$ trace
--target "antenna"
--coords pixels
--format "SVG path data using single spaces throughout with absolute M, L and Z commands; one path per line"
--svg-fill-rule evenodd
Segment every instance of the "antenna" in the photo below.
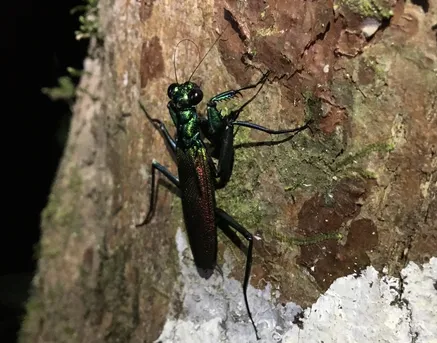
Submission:
M 176 54 L 179 44 L 185 41 L 188 41 L 195 45 L 197 50 L 198 56 L 200 56 L 200 52 L 199 48 L 195 42 L 190 39 L 184 39 L 180 41 L 179 41 L 175 48 L 173 56 L 173 60 L 175 76 L 176 83 L 180 83 L 178 81 L 177 75 L 176 64 Z
M 221 37 L 222 37 L 226 30 L 229 25 L 230 24 L 227 24 L 224 30 L 219 35 L 209 49 L 200 61 L 196 67 L 193 71 L 188 80 L 189 81 L 190 81 L 192 77 L 203 61 L 215 45 Z

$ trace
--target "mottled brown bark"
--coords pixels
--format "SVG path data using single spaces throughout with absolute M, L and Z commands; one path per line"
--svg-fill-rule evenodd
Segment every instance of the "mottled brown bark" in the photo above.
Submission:
M 196 1 L 172 2 L 123 0 L 100 2 L 100 27 L 105 43 L 92 48 L 84 66 L 86 72 L 81 81 L 67 148 L 43 216 L 38 271 L 21 334 L 21 342 L 151 342 L 158 337 L 170 308 L 172 316 L 185 316 L 178 280 L 179 268 L 174 236 L 177 226 L 183 226 L 179 202 L 171 192 L 160 186 L 156 216 L 152 223 L 140 229 L 134 225 L 143 219 L 148 206 L 150 164 L 153 157 L 176 171 L 162 138 L 139 111 L 138 100 L 142 100 L 151 115 L 173 127 L 166 109 L 166 88 L 174 80 L 173 55 L 176 44 L 187 37 L 196 43 L 202 57 L 228 22 L 232 24 L 192 78 L 201 82 L 206 99 L 223 90 L 242 86 L 259 78 L 262 71 L 271 70 L 272 74 L 262 92 L 242 115 L 246 119 L 273 128 L 294 127 L 310 116 L 316 119 L 311 131 L 279 144 L 248 145 L 244 143 L 273 139 L 262 133 L 241 129 L 238 134 L 235 170 L 230 184 L 217 194 L 220 205 L 260 238 L 256 243 L 251 285 L 262 287 L 268 282 L 281 291 L 279 301 L 292 301 L 307 307 L 338 277 L 359 271 L 369 264 L 395 275 L 410 260 L 423 263 L 437 252 L 437 118 L 437 42 L 435 28 L 437 21 L 437 2 L 431 0 L 427 9 L 401 1 L 371 1 L 373 9 L 369 14 L 355 2 L 339 1 L 335 10 L 331 1 Z M 187 79 L 200 59 L 195 44 L 186 42 L 178 47 L 176 63 L 179 80 Z M 366 38 L 362 32 L 377 20 L 381 25 L 375 34 Z M 241 280 L 242 261 L 238 261 L 232 275 Z M 231 245 L 222 240 L 221 251 Z

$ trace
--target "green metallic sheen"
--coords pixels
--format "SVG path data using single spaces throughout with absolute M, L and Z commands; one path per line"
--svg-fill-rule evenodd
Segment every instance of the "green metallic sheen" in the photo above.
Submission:
M 196 110 L 196 106 L 203 98 L 203 94 L 199 87 L 194 82 L 187 82 L 183 84 L 171 84 L 168 89 L 168 95 L 170 100 L 167 106 L 177 131 L 178 139 L 178 147 L 184 150 L 186 150 L 193 146 L 197 146 L 200 149 L 203 144 L 200 139 L 200 135 L 199 118 Z

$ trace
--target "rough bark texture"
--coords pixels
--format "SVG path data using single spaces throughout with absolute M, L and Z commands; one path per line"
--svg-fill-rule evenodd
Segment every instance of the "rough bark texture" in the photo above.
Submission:
M 191 287 L 208 287 L 208 282 L 199 280 L 189 256 L 182 268 L 177 252 L 191 253 L 175 242 L 176 229 L 183 226 L 179 199 L 165 188 L 160 186 L 156 216 L 152 223 L 140 229 L 134 226 L 143 219 L 149 205 L 150 165 L 153 158 L 177 171 L 161 136 L 144 117 L 137 104 L 140 98 L 151 115 L 172 126 L 166 107 L 168 85 L 174 81 L 173 53 L 178 42 L 189 37 L 198 46 L 186 41 L 178 45 L 176 67 L 179 81 L 187 79 L 201 58 L 227 23 L 231 24 L 192 77 L 194 81 L 201 81 L 206 99 L 222 91 L 243 86 L 258 79 L 262 71 L 271 70 L 269 81 L 241 118 L 272 128 L 289 128 L 303 123 L 308 116 L 316 119 L 312 129 L 280 144 L 270 144 L 276 137 L 242 128 L 238 131 L 235 170 L 229 185 L 218 193 L 218 203 L 260 239 L 256 240 L 251 285 L 260 290 L 270 286 L 274 304 L 293 302 L 303 307 L 311 306 L 339 277 L 359 272 L 369 265 L 396 277 L 410 260 L 422 265 L 437 252 L 437 35 L 437 1 L 420 2 L 422 6 L 396 0 L 363 1 L 193 1 L 100 1 L 99 18 L 104 44 L 94 44 L 84 65 L 85 72 L 78 95 L 68 143 L 43 219 L 38 271 L 21 334 L 21 342 L 151 342 L 159 336 L 167 317 L 185 318 L 191 309 L 184 303 L 187 281 L 179 277 L 181 267 L 192 281 Z M 233 255 L 223 254 L 232 244 L 221 238 L 219 265 L 226 261 L 225 275 L 241 281 L 244 262 L 236 248 Z M 250 340 L 254 337 L 242 306 L 239 316 L 230 316 L 222 326 L 228 341 L 237 342 L 227 323 L 243 321 Z M 222 285 L 219 276 L 208 296 L 213 296 Z M 241 307 L 242 295 L 239 286 L 234 289 Z M 378 30 L 368 38 L 364 35 L 376 25 Z M 257 303 L 251 298 L 254 311 Z

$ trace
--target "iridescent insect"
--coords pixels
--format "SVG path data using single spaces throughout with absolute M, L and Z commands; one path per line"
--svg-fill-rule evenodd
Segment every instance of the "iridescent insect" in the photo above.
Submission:
M 230 215 L 216 205 L 215 191 L 226 186 L 231 177 L 234 161 L 234 126 L 242 126 L 272 134 L 295 133 L 306 129 L 309 123 L 297 128 L 285 130 L 272 130 L 253 123 L 237 120 L 242 110 L 257 96 L 267 79 L 268 73 L 264 74 L 257 83 L 235 90 L 229 90 L 212 97 L 207 104 L 207 118 L 200 119 L 196 107 L 203 99 L 203 92 L 197 84 L 190 80 L 199 66 L 222 35 L 222 33 L 201 60 L 192 73 L 188 81 L 181 83 L 177 81 L 168 87 L 167 94 L 170 100 L 167 105 L 171 117 L 176 128 L 176 139 L 171 136 L 162 121 L 150 117 L 144 105 L 140 103 L 141 108 L 146 116 L 162 134 L 176 157 L 178 177 L 170 173 L 167 168 L 154 160 L 152 164 L 152 181 L 149 210 L 145 219 L 138 227 L 151 221 L 156 206 L 155 171 L 159 171 L 174 185 L 180 190 L 185 224 L 194 261 L 200 276 L 207 279 L 212 275 L 217 263 L 217 228 L 219 228 L 247 255 L 243 285 L 244 300 L 249 318 L 254 328 L 257 339 L 259 335 L 251 313 L 247 297 L 247 289 L 251 271 L 253 243 L 253 235 Z M 244 90 L 258 88 L 256 94 L 237 109 L 226 114 L 217 109 L 217 103 L 236 97 Z M 242 248 L 243 244 L 235 233 L 241 234 L 248 243 L 247 249 Z M 212 150 L 207 148 L 203 136 L 211 142 Z M 217 168 L 213 158 L 218 159 Z

